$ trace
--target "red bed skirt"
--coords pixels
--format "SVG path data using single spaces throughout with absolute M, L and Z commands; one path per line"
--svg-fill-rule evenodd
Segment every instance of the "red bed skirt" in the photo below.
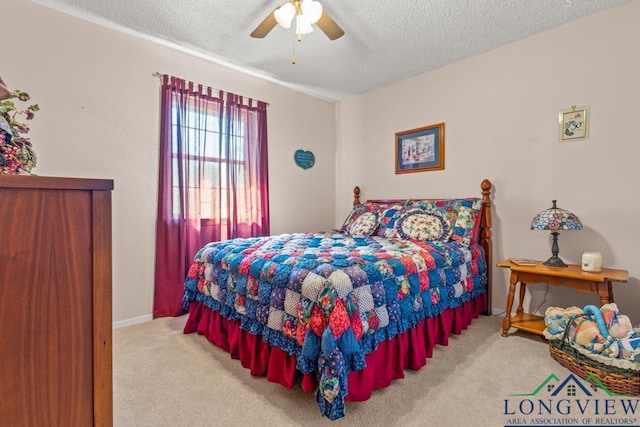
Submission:
M 414 327 L 390 340 L 381 342 L 376 350 L 366 356 L 366 369 L 348 374 L 348 394 L 345 400 L 362 401 L 369 399 L 373 390 L 389 386 L 393 380 L 404 377 L 404 369 L 418 370 L 426 364 L 426 359 L 432 357 L 432 350 L 436 344 L 447 345 L 449 337 L 452 333 L 458 335 L 482 312 L 486 310 L 486 296 L 482 295 L 454 309 L 448 309 L 439 315 L 425 320 Z M 253 335 L 239 327 L 239 322 L 228 320 L 215 311 L 198 302 L 192 302 L 187 322 L 184 329 L 185 334 L 196 332 L 206 337 L 211 342 L 228 352 L 255 376 L 266 376 L 268 380 L 290 388 L 296 383 L 300 383 L 303 390 L 310 392 L 315 391 L 317 387 L 316 374 L 304 375 L 296 369 L 296 357 L 266 343 L 260 335 Z

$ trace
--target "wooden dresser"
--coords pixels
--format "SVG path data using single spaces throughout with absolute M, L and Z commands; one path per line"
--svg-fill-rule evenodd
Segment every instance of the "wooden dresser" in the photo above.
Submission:
M 111 426 L 113 417 L 112 376 L 112 309 L 111 200 L 112 180 L 0 175 L 0 426 Z

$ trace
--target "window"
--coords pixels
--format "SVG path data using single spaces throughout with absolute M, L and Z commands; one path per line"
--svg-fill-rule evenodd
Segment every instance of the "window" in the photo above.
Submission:
M 246 125 L 241 116 L 232 122 L 221 120 L 218 102 L 204 101 L 206 108 L 197 108 L 195 104 L 199 100 L 191 100 L 187 113 L 182 117 L 178 117 L 179 111 L 175 106 L 172 110 L 172 142 L 171 146 L 172 158 L 172 212 L 175 217 L 183 216 L 194 219 L 219 219 L 225 222 L 229 217 L 229 210 L 226 201 L 230 185 L 241 192 L 246 186 L 245 180 L 246 170 Z M 180 209 L 186 205 L 189 211 L 183 214 Z M 187 194 L 181 195 L 183 181 Z M 247 208 L 241 203 L 237 208 L 241 211 Z M 229 166 L 233 165 L 233 180 Z M 185 204 L 183 197 L 193 202 Z M 179 128 L 183 134 L 179 135 Z M 180 179 L 181 174 L 185 179 Z
M 193 83 L 174 77 L 163 75 L 160 128 L 160 148 L 154 303 L 153 317 L 181 315 L 183 311 L 182 300 L 184 279 L 195 254 L 204 244 L 229 238 L 269 235 L 268 165 L 267 134 L 267 104 Z

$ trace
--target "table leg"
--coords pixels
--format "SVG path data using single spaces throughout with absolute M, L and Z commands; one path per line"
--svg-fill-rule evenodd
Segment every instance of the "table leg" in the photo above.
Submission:
M 503 337 L 507 337 L 508 333 L 511 323 L 511 313 L 515 292 L 515 288 L 517 281 L 517 275 L 512 272 L 510 278 L 510 283 L 508 296 L 507 301 L 507 305 L 504 320 L 503 318 L 502 325 L 503 330 L 501 336 Z
M 612 283 L 611 281 L 607 281 L 608 293 L 609 297 L 609 301 L 610 303 L 614 303 L 614 300 L 612 288 Z
M 598 293 L 600 300 L 601 305 L 614 302 L 612 288 L 612 284 L 610 280 L 605 282 L 598 285 Z
M 526 291 L 526 283 L 525 283 L 521 281 L 520 283 L 519 294 L 519 304 L 517 308 L 517 314 L 523 314 L 523 304 Z

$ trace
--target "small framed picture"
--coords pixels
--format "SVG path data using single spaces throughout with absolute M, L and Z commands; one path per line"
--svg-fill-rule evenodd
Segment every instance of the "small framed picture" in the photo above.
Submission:
M 395 157 L 396 161 L 395 172 L 397 174 L 436 170 L 440 170 L 444 169 L 444 143 L 445 139 L 444 130 L 444 123 L 437 124 L 396 133 L 395 136 Z
M 572 106 L 571 109 L 561 111 L 559 115 L 559 124 L 560 142 L 580 139 L 588 139 L 589 111 L 589 107 L 587 106 L 580 107 Z

